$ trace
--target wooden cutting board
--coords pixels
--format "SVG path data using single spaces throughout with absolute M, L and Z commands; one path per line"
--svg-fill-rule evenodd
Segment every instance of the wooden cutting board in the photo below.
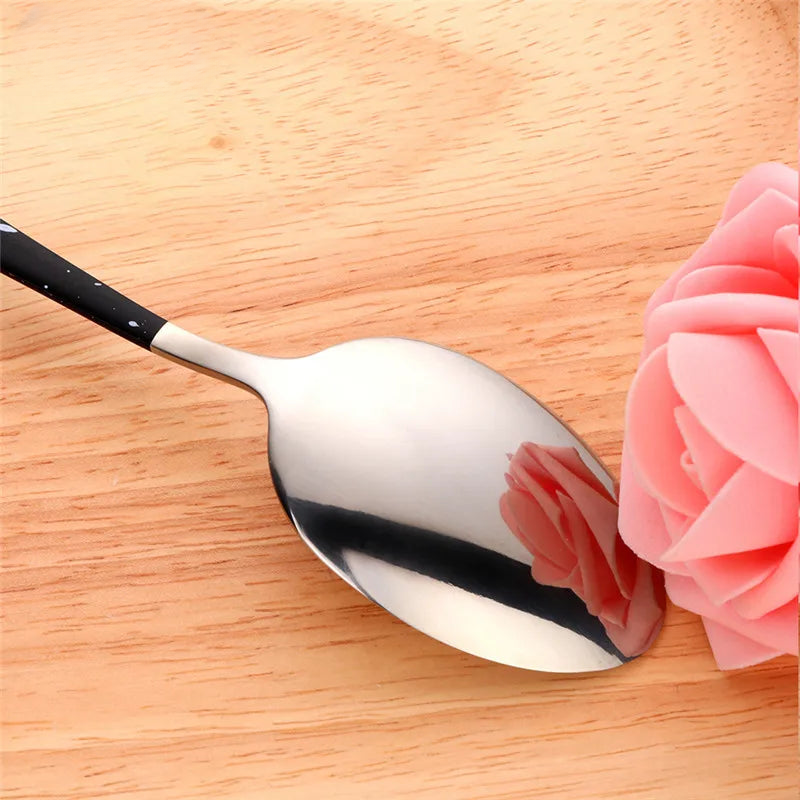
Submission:
M 637 363 L 645 299 L 709 234 L 732 182 L 757 161 L 796 159 L 796 9 L 793 3 L 744 0 L 456 2 L 204 2 L 8 0 L 4 5 L 3 214 L 22 229 L 183 327 L 230 344 L 277 356 L 302 354 L 349 337 L 399 335 L 430 340 L 475 355 L 550 403 L 618 470 L 625 394 Z M 286 523 L 267 476 L 265 412 L 250 395 L 150 356 L 4 278 L 3 297 L 3 798 L 384 800 L 768 798 L 786 800 L 797 787 L 797 663 L 789 657 L 730 675 L 716 671 L 699 620 L 674 608 L 652 653 L 619 671 L 587 676 L 537 675 L 477 660 L 424 637 L 371 604 L 322 566 Z

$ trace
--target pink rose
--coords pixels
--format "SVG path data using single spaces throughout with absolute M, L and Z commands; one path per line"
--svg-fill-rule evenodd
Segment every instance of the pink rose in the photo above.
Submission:
M 717 226 L 703 246 L 653 295 L 644 314 L 645 342 L 641 361 L 628 397 L 620 495 L 620 534 L 636 553 L 666 571 L 666 591 L 673 602 L 701 616 L 717 663 L 722 670 L 748 666 L 785 653 L 798 653 L 798 480 L 800 476 L 800 444 L 798 438 L 798 393 L 800 389 L 800 340 L 798 326 L 798 172 L 781 164 L 763 164 L 750 171 L 733 189 Z
M 590 613 L 598 617 L 611 640 L 623 655 L 633 657 L 647 649 L 661 628 L 666 600 L 661 573 L 639 558 L 622 542 L 617 530 L 618 505 L 584 463 L 574 448 L 541 446 L 525 442 L 511 458 L 509 472 L 506 477 L 509 488 L 500 501 L 501 513 L 507 525 L 532 554 L 532 576 L 540 584 L 571 589 L 581 598 Z

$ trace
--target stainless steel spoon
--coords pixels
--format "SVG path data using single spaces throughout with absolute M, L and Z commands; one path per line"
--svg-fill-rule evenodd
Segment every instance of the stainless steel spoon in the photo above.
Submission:
M 499 501 L 507 490 L 508 455 L 527 442 L 574 451 L 612 498 L 616 489 L 611 476 L 583 442 L 545 407 L 513 383 L 473 359 L 441 347 L 406 339 L 381 338 L 351 341 L 299 359 L 268 358 L 229 348 L 190 333 L 136 304 L 6 223 L 0 223 L 0 262 L 2 272 L 139 345 L 176 362 L 250 390 L 265 401 L 269 414 L 269 459 L 272 476 L 283 507 L 303 539 L 320 559 L 361 593 L 420 631 L 466 652 L 509 665 L 551 672 L 584 672 L 616 667 L 638 654 L 615 645 L 613 629 L 581 591 L 536 583 L 531 576 L 531 555 L 502 519 Z M 640 613 L 636 604 L 649 602 L 653 636 L 663 616 L 663 592 L 656 581 L 654 590 L 628 594 L 621 626 Z M 578 575 L 579 586 L 590 579 Z

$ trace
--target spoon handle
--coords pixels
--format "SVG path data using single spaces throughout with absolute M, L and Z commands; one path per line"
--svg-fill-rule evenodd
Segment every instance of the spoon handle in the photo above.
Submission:
M 160 329 L 166 324 L 166 320 L 136 303 L 72 264 L 7 223 L 0 219 L 0 272 L 16 280 L 128 340 L 146 349 L 150 349 L 151 342 Z

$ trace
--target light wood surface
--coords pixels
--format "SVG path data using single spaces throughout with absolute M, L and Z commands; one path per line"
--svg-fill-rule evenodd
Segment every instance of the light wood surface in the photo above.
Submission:
M 475 355 L 549 402 L 618 470 L 625 394 L 637 362 L 643 302 L 708 234 L 732 182 L 757 161 L 796 159 L 796 12 L 794 3 L 717 0 L 543 2 L 124 2 L 120 0 L 6 1 L 4 12 L 3 214 L 22 229 L 179 325 L 219 341 L 271 355 L 302 354 L 346 338 L 394 334 L 431 340 Z M 623 669 L 593 676 L 536 675 L 476 660 L 418 634 L 362 598 L 320 564 L 285 521 L 267 475 L 265 413 L 252 396 L 153 357 L 3 279 L 3 798 L 248 799 L 419 800 L 789 798 L 797 788 L 797 666 L 789 657 L 731 675 L 716 672 L 698 620 L 676 609 L 651 653 Z

